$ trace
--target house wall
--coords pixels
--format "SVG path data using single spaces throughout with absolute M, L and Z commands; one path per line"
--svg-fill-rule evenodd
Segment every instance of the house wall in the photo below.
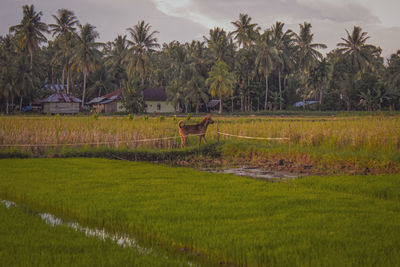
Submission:
M 166 101 L 145 101 L 145 109 L 147 113 L 155 113 L 153 112 L 162 113 L 171 113 L 175 112 L 175 109 L 172 104 Z
M 102 104 L 96 104 L 98 105 L 93 105 L 93 107 L 96 111 L 96 113 L 104 113 L 104 105 Z
M 57 114 L 55 113 L 68 114 L 79 113 L 80 107 L 80 103 L 43 103 L 43 111 L 44 113 Z
M 117 112 L 126 112 L 127 111 L 122 102 L 117 102 Z
M 104 104 L 104 106 L 105 110 L 104 108 L 105 113 L 112 113 L 117 112 L 117 104 L 114 100 L 114 102 L 112 102 Z

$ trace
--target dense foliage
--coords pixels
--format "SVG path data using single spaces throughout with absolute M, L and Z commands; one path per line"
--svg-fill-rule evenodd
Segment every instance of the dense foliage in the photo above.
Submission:
M 66 86 L 66 91 L 85 101 L 123 87 L 127 108 L 132 112 L 142 112 L 141 90 L 151 87 L 166 87 L 169 101 L 179 110 L 187 112 L 209 111 L 206 105 L 210 99 L 215 97 L 222 100 L 222 110 L 247 111 L 291 109 L 297 101 L 315 100 L 314 108 L 325 110 L 374 110 L 387 109 L 396 110 L 400 108 L 400 49 L 385 62 L 379 47 L 368 43 L 369 35 L 358 26 L 346 31 L 346 36 L 337 44 L 338 48 L 331 51 L 323 51 L 326 45 L 313 42 L 312 24 L 305 22 L 299 25 L 299 32 L 285 28 L 284 22 L 277 22 L 269 28 L 262 29 L 246 14 L 240 14 L 239 19 L 232 22 L 236 29 L 230 33 L 216 26 L 202 40 L 183 43 L 174 41 L 160 45 L 157 39 L 157 31 L 153 30 L 150 24 L 142 21 L 127 29 L 128 35 L 118 35 L 115 40 L 105 43 L 97 43 L 98 33 L 92 24 L 81 25 L 72 10 L 60 9 L 54 17 L 54 24 L 47 25 L 41 21 L 42 13 L 35 11 L 34 5 L 23 7 L 23 15 L 20 24 L 10 27 L 10 33 L 0 37 L 0 112 L 8 113 L 12 110 L 18 110 L 49 93 L 41 89 L 47 84 L 61 84 Z M 222 85 L 226 89 L 217 89 L 217 78 Z M 51 33 L 52 40 L 46 39 L 46 33 Z M 217 77 L 216 70 L 224 73 Z

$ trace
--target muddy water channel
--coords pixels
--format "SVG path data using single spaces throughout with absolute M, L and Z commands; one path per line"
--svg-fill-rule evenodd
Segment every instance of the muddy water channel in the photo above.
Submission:
M 298 175 L 286 172 L 267 170 L 260 168 L 250 166 L 242 165 L 244 166 L 230 167 L 225 167 L 203 168 L 198 169 L 206 172 L 217 173 L 232 174 L 234 175 L 254 178 L 257 179 L 273 182 L 285 181 L 299 177 L 301 175 Z

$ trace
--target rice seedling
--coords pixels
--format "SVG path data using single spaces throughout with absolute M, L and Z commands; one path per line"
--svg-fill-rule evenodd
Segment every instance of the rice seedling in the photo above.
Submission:
M 146 163 L 96 159 L 2 159 L 0 163 L 0 196 L 22 204 L 38 212 L 50 212 L 64 219 L 71 219 L 85 225 L 103 227 L 109 231 L 124 232 L 136 237 L 144 243 L 167 250 L 191 252 L 213 265 L 223 263 L 245 266 L 290 266 L 301 265 L 324 266 L 396 266 L 400 264 L 400 192 L 400 175 L 315 177 L 303 178 L 284 183 L 271 183 L 228 175 L 206 173 L 184 168 L 175 168 Z
M 75 230 L 64 224 L 59 226 L 46 224 L 39 216 L 20 207 L 12 205 L 11 206 L 0 203 L 0 234 L 1 238 L 0 247 L 1 254 L 0 261 L 0 266 L 175 266 L 188 264 L 182 259 L 174 258 L 173 255 L 151 254 L 144 254 L 134 248 L 121 246 L 109 239 L 102 240 L 92 236 L 87 236 L 84 232 Z M 43 218 L 45 214 L 41 214 Z

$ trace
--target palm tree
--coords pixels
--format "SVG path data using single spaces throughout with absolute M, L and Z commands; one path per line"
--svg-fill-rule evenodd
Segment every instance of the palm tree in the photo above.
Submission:
M 71 76 L 70 70 L 71 58 L 71 54 L 75 39 L 74 40 L 74 36 L 76 29 L 75 25 L 77 25 L 78 21 L 73 11 L 65 9 L 60 9 L 56 12 L 58 16 L 52 15 L 56 22 L 55 24 L 50 24 L 51 32 L 53 32 L 52 37 L 56 36 L 55 40 L 55 44 L 59 49 L 54 58 L 52 63 L 60 63 L 63 65 L 62 76 L 62 83 L 64 86 L 64 79 L 65 75 L 65 71 L 67 75 L 67 94 L 69 93 Z
M 362 28 L 355 25 L 351 34 L 346 29 L 347 38 L 341 38 L 344 42 L 336 44 L 339 48 L 338 51 L 351 58 L 351 64 L 355 67 L 356 71 L 364 71 L 366 67 L 370 65 L 373 60 L 374 53 L 376 53 L 378 49 L 372 45 L 366 44 L 366 41 L 370 38 L 367 32 L 362 32 Z
M 105 51 L 106 59 L 105 63 L 108 68 L 115 83 L 120 87 L 122 86 L 122 80 L 126 77 L 125 64 L 124 60 L 128 52 L 128 47 L 126 38 L 126 34 L 125 36 L 118 35 L 112 43 L 110 43 L 109 49 Z
M 242 46 L 244 48 L 251 46 L 254 42 L 256 38 L 257 32 L 259 28 L 257 27 L 257 23 L 251 23 L 252 18 L 250 17 L 246 14 L 240 14 L 238 20 L 233 22 L 231 22 L 236 28 L 236 30 L 231 33 L 231 34 L 235 35 L 234 39 L 237 40 L 238 46 Z
M 309 82 L 311 88 L 310 95 L 315 95 L 319 94 L 319 103 L 321 109 L 321 107 L 323 98 L 323 94 L 324 88 L 328 87 L 329 78 L 332 70 L 331 65 L 327 60 L 325 57 L 323 60 L 318 63 L 318 64 L 312 71 L 308 82 Z
M 220 102 L 220 106 L 219 113 L 222 114 L 222 96 L 228 94 L 232 95 L 233 91 L 233 87 L 235 82 L 235 77 L 233 73 L 228 71 L 228 66 L 224 61 L 219 61 L 211 70 L 209 73 L 209 77 L 206 81 L 206 83 L 210 88 L 211 97 L 218 96 Z
M 293 45 L 293 37 L 294 33 L 290 29 L 283 32 L 284 23 L 277 21 L 271 28 L 273 38 L 277 51 L 278 55 L 277 59 L 278 76 L 279 98 L 279 109 L 282 110 L 282 99 L 283 101 L 282 93 L 281 72 L 292 67 L 293 63 L 292 57 L 291 57 Z
M 16 56 L 15 49 L 14 44 L 13 46 L 13 41 L 10 35 L 5 36 L 0 38 L 0 89 L 1 87 L 0 94 L 0 98 L 5 99 L 6 106 L 5 108 L 6 114 L 9 114 L 9 105 L 13 98 L 16 94 L 16 71 L 15 64 L 6 64 L 9 62 L 13 62 Z
M 304 100 L 309 93 L 308 90 L 307 82 L 311 68 L 316 65 L 323 56 L 317 49 L 321 48 L 325 49 L 327 46 L 324 44 L 317 43 L 313 43 L 313 38 L 314 34 L 311 33 L 311 27 L 312 27 L 310 23 L 304 22 L 304 24 L 300 24 L 300 34 L 294 34 L 295 38 L 295 47 L 297 51 L 297 62 L 300 72 L 302 89 L 300 87 L 298 91 Z
M 40 21 L 41 20 L 42 12 L 36 12 L 33 5 L 23 5 L 23 17 L 20 24 L 10 27 L 9 31 L 12 33 L 15 32 L 17 38 L 21 48 L 27 51 L 30 56 L 30 67 L 32 70 L 33 64 L 33 57 L 34 51 L 38 50 L 40 43 L 45 42 L 47 40 L 43 33 L 48 33 L 48 25 Z
M 185 101 L 185 97 L 184 95 L 182 82 L 179 80 L 174 80 L 168 84 L 166 90 L 167 88 L 167 99 L 175 108 L 175 110 L 180 111 L 181 103 Z
M 64 41 L 72 33 L 76 31 L 76 27 L 74 26 L 78 24 L 78 22 L 77 18 L 74 14 L 74 12 L 67 9 L 59 9 L 58 8 L 57 13 L 58 16 L 54 15 L 52 15 L 56 22 L 55 24 L 49 24 L 50 29 L 51 27 L 51 32 L 53 32 L 52 37 L 56 36 L 56 37 L 55 41 L 59 41 L 57 40 Z
M 318 59 L 322 59 L 323 55 L 316 49 L 324 49 L 328 47 L 324 44 L 318 43 L 312 43 L 314 34 L 311 33 L 311 27 L 312 27 L 310 23 L 304 22 L 304 24 L 300 24 L 300 31 L 299 36 L 294 32 L 295 41 L 298 54 L 298 63 L 300 68 L 305 71 L 309 71 L 310 68 L 318 62 Z
M 127 29 L 129 33 L 132 40 L 128 40 L 128 43 L 132 52 L 132 53 L 128 55 L 130 64 L 129 65 L 129 69 L 136 72 L 140 75 L 142 82 L 142 86 L 144 85 L 144 81 L 147 69 L 149 62 L 147 54 L 156 50 L 153 49 L 160 47 L 155 36 L 159 31 L 151 31 L 151 26 L 143 21 L 139 21 L 137 25 Z
M 72 68 L 74 69 L 76 68 L 78 72 L 82 72 L 84 79 L 83 86 L 82 103 L 82 107 L 84 106 L 85 100 L 86 87 L 87 77 L 90 71 L 94 69 L 97 61 L 101 55 L 97 48 L 102 44 L 94 42 L 99 35 L 95 29 L 95 27 L 87 23 L 83 26 L 79 24 L 80 32 L 77 36 L 77 43 L 73 50 L 72 63 Z
M 210 54 L 210 63 L 213 64 L 220 61 L 228 62 L 230 66 L 233 62 L 234 56 L 234 45 L 232 39 L 227 34 L 224 30 L 218 27 L 213 28 L 215 29 L 210 29 L 208 38 L 204 36 L 203 37 L 207 43 Z
M 274 41 L 272 37 L 272 33 L 270 30 L 266 30 L 258 39 L 256 42 L 257 55 L 256 60 L 256 64 L 259 73 L 263 73 L 265 77 L 265 98 L 264 109 L 266 110 L 268 106 L 268 94 L 269 92 L 268 77 L 270 73 L 274 67 L 274 61 L 276 61 L 278 52 L 277 51 Z
M 391 98 L 392 106 L 393 109 L 396 109 L 396 102 L 399 106 L 400 104 L 400 50 L 397 51 L 397 52 L 391 55 L 388 61 L 388 66 L 386 72 L 386 77 L 389 82 L 388 92 Z

